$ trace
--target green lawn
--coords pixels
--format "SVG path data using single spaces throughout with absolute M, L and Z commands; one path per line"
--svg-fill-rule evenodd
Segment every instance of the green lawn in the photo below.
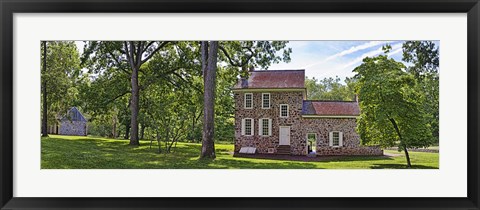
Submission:
M 194 143 L 178 143 L 176 150 L 169 154 L 158 154 L 156 145 L 150 149 L 148 141 L 142 141 L 139 147 L 128 146 L 128 140 L 115 140 L 104 138 L 51 135 L 47 138 L 42 138 L 42 146 L 41 169 L 163 169 L 168 168 L 191 169 L 201 169 L 205 168 L 222 169 L 230 168 L 235 169 L 322 169 L 360 169 L 405 168 L 406 162 L 403 153 L 386 149 L 385 153 L 394 154 L 394 156 L 386 157 L 344 157 L 316 162 L 273 160 L 232 157 L 233 145 L 229 144 L 216 144 L 217 159 L 209 161 L 198 161 L 201 145 Z M 438 169 L 439 153 L 410 152 L 413 168 L 430 169 Z

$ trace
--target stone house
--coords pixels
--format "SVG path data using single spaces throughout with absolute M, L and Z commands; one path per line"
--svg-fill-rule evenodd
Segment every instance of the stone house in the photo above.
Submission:
M 80 111 L 75 107 L 72 107 L 67 113 L 66 115 L 61 118 L 60 119 L 60 125 L 58 130 L 58 134 L 63 135 L 65 135 L 86 136 L 88 131 L 87 125 L 87 121 Z
M 360 138 L 356 131 L 356 121 L 360 114 L 359 106 L 357 101 L 336 101 L 306 100 L 307 96 L 305 85 L 305 70 L 265 70 L 263 71 L 251 71 L 248 79 L 242 79 L 233 87 L 235 106 L 235 153 L 279 154 L 319 156 L 342 155 L 383 155 L 383 150 L 375 146 L 369 147 L 360 145 Z

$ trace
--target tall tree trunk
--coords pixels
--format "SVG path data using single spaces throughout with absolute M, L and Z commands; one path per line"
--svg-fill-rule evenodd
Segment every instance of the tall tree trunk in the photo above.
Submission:
M 191 139 L 194 143 L 195 141 L 194 137 L 195 135 L 195 121 L 196 115 L 195 117 L 196 111 L 196 109 L 195 109 L 192 114 L 192 127 L 190 133 L 190 141 Z
M 407 146 L 403 141 L 401 133 L 396 122 L 393 118 L 389 118 L 389 119 L 398 135 L 402 146 L 403 146 L 405 155 L 406 157 L 407 163 L 407 167 L 409 168 L 411 167 L 411 163 L 409 155 L 407 150 Z
M 47 117 L 47 107 L 48 109 L 47 97 L 46 78 L 44 78 L 42 87 L 43 101 L 42 123 L 42 137 L 48 137 L 48 133 L 47 128 L 48 128 Z M 43 41 L 43 56 L 44 54 L 43 61 L 43 68 L 44 74 L 46 71 L 47 66 L 46 64 L 47 50 L 47 46 L 46 41 Z M 46 76 L 45 74 L 43 75 Z
M 407 150 L 406 146 L 404 146 L 404 152 L 406 157 L 407 163 L 407 167 L 410 168 L 411 168 L 411 164 L 409 154 Z
M 138 127 L 139 129 L 138 123 L 139 101 L 139 95 L 138 74 L 139 70 L 136 66 L 132 69 L 131 84 L 132 88 L 131 101 L 131 106 L 130 104 L 131 112 L 131 128 L 130 141 L 130 145 L 135 145 L 137 146 L 141 144 L 139 144 L 138 133 L 139 135 Z
M 125 134 L 124 139 L 129 139 L 130 135 L 130 122 L 129 124 L 127 120 L 125 126 L 126 126 L 126 130 Z
M 213 159 L 217 156 L 215 154 L 214 139 L 214 110 L 215 88 L 215 81 L 217 65 L 218 46 L 218 41 L 210 41 L 210 44 L 204 40 L 201 45 L 202 49 L 202 65 L 204 80 L 204 117 L 202 139 L 202 149 L 200 158 L 209 158 Z
M 161 153 L 161 140 L 160 133 L 158 127 L 158 125 L 156 131 L 156 136 L 158 148 L 158 153 Z
M 146 126 L 143 124 L 142 123 L 140 135 L 140 139 L 144 139 L 144 135 Z
M 116 132 L 117 123 L 116 116 L 113 117 L 112 135 L 114 139 L 117 137 L 117 130 Z
M 170 118 L 165 125 L 165 140 L 164 138 L 165 145 L 165 149 L 166 153 L 169 153 L 168 147 L 168 143 L 170 139 Z

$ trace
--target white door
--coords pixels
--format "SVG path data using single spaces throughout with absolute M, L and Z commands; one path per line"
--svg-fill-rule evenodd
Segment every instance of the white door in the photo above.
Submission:
M 280 129 L 280 133 L 279 138 L 280 136 L 279 143 L 281 145 L 290 145 L 290 127 L 288 126 L 281 126 Z

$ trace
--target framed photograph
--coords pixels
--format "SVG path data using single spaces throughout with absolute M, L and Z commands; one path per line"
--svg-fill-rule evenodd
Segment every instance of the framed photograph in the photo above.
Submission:
M 478 209 L 478 167 L 479 11 L 478 0 L 457 1 L 445 0 L 400 2 L 396 1 L 259 1 L 255 2 L 233 1 L 116 1 L 41 1 L 1 1 L 1 10 L 2 122 L 0 153 L 0 209 L 65 209 L 74 208 L 97 209 L 257 209 L 368 209 L 377 208 L 408 209 Z

